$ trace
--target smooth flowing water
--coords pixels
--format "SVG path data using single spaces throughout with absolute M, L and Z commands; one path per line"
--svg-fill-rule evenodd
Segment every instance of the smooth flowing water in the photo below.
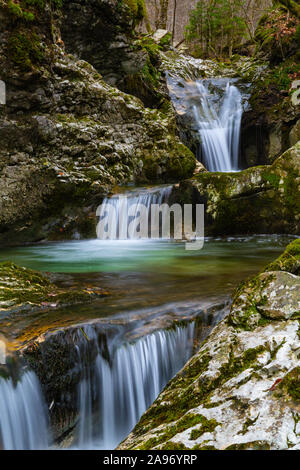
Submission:
M 127 191 L 105 199 L 97 212 L 100 219 L 97 229 L 97 235 L 99 239 L 124 240 L 133 239 L 148 238 L 149 234 L 149 228 L 148 223 L 151 216 L 151 205 L 160 205 L 167 202 L 172 190 L 172 186 L 165 187 L 141 188 L 138 190 Z M 145 213 L 146 227 L 140 227 L 142 213 L 140 213 L 143 209 Z
M 193 150 L 198 158 L 209 171 L 219 171 L 224 172 L 237 171 L 242 168 L 239 160 L 241 124 L 243 112 L 247 105 L 248 96 L 248 84 L 237 84 L 235 79 L 222 78 L 188 81 L 168 76 L 168 86 L 171 99 L 177 113 L 183 139 L 188 145 L 193 142 Z
M 130 432 L 143 414 L 150 406 L 167 383 L 183 366 L 192 355 L 195 330 L 194 321 L 184 327 L 178 327 L 170 331 L 159 331 L 144 337 L 133 343 L 126 343 L 114 351 L 110 351 L 109 358 L 104 358 L 99 349 L 93 370 L 87 368 L 79 387 L 80 417 L 77 448 L 89 448 L 114 449 Z M 84 368 L 86 353 L 84 349 L 84 353 L 80 357 L 80 362 Z M 90 327 L 87 333 L 91 339 L 93 334 Z
M 221 171 L 225 172 L 236 171 L 239 169 L 239 147 L 242 115 L 243 111 L 241 94 L 236 86 L 231 84 L 230 81 L 227 82 L 222 97 L 222 88 L 217 88 L 217 92 L 210 89 L 210 83 L 205 81 L 197 81 L 196 86 L 199 93 L 199 105 L 193 104 L 193 111 L 202 143 L 203 158 L 203 162 L 206 168 L 210 171 Z
M 36 376 L 31 370 L 24 373 L 20 379 L 15 384 L 12 378 L 0 378 L 0 449 L 11 450 L 24 450 L 47 449 L 49 442 L 49 437 L 46 407 L 42 394 L 39 382 Z

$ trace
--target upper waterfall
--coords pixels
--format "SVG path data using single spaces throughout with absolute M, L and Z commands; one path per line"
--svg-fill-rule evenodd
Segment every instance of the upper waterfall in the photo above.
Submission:
M 243 97 L 241 92 L 235 84 L 235 80 L 227 78 L 209 79 L 183 82 L 168 76 L 168 84 L 171 97 L 178 116 L 180 126 L 184 128 L 183 134 L 188 131 L 189 136 L 182 137 L 186 144 L 191 136 L 196 136 L 195 140 L 198 141 L 197 148 L 193 150 L 209 171 L 218 171 L 227 172 L 240 170 L 239 157 L 241 125 L 243 110 Z
M 202 143 L 203 162 L 207 169 L 211 171 L 237 171 L 239 168 L 239 149 L 241 120 L 243 111 L 242 104 L 242 96 L 238 89 L 228 81 L 222 97 L 220 98 L 218 94 L 210 90 L 209 85 L 206 81 L 196 81 L 196 87 L 199 93 L 199 104 L 195 103 L 193 106 L 193 111 L 200 135 Z

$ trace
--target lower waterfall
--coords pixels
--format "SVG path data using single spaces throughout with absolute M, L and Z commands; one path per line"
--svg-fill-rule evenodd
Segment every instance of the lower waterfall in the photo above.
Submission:
M 99 352 L 96 359 L 94 372 L 88 371 L 79 386 L 80 418 L 78 437 L 78 448 L 114 449 L 130 432 L 137 423 L 141 416 L 150 406 L 171 378 L 181 369 L 191 356 L 193 352 L 193 343 L 195 332 L 195 325 L 193 321 L 186 326 L 177 327 L 173 330 L 159 331 L 140 339 L 133 344 L 129 343 L 123 345 L 115 350 L 111 358 L 105 357 Z
M 46 449 L 49 443 L 48 428 L 48 423 L 45 406 L 39 382 L 34 372 L 30 371 L 24 373 L 19 381 L 15 385 L 11 378 L 5 379 L 0 377 L 0 449 L 9 450 L 25 450 Z

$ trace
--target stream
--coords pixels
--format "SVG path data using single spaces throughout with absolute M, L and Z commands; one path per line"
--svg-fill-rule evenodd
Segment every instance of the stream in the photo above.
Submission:
M 19 265 L 51 273 L 51 278 L 61 287 L 99 286 L 110 294 L 90 304 L 61 308 L 47 306 L 40 312 L 19 312 L 0 315 L 0 332 L 12 349 L 17 349 L 43 333 L 61 331 L 74 346 L 80 379 L 75 393 L 79 417 L 71 447 L 78 449 L 113 449 L 125 438 L 168 382 L 185 364 L 215 324 L 229 312 L 231 294 L 241 281 L 256 273 L 281 253 L 292 237 L 287 236 L 267 235 L 207 238 L 203 249 L 198 251 L 186 251 L 184 241 L 137 239 L 128 227 L 124 236 L 114 240 L 79 240 L 36 244 L 0 250 L 0 261 L 9 260 Z M 211 92 L 208 82 L 189 84 L 189 108 L 196 122 L 195 129 L 201 135 L 203 160 L 209 170 L 235 171 L 239 169 L 239 139 L 242 110 L 242 101 L 240 91 L 227 80 L 221 82 L 222 97 Z M 17 377 L 0 378 L 0 449 L 41 449 L 54 445 L 49 427 L 49 414 L 40 383 L 34 372 L 26 369 Z M 139 188 L 105 199 L 98 215 L 103 214 L 109 204 L 115 208 L 117 216 L 114 222 L 116 231 L 127 216 L 124 195 L 129 204 L 143 203 L 149 212 L 152 204 L 167 203 L 171 187 Z

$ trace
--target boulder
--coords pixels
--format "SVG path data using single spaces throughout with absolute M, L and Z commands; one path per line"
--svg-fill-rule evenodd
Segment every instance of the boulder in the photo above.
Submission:
M 259 233 L 282 233 L 299 234 L 300 222 L 300 141 L 295 146 L 288 150 L 271 165 L 253 167 L 243 171 L 234 173 L 200 173 L 190 180 L 182 182 L 176 192 L 172 193 L 175 201 L 183 203 L 204 203 L 206 210 L 205 221 L 205 235 L 213 235 Z
M 48 274 L 18 266 L 10 262 L 2 262 L 0 265 L 0 316 L 5 316 L 18 311 L 40 311 L 46 308 L 52 309 L 68 305 L 72 305 L 80 303 L 85 303 L 107 295 L 107 292 L 98 287 L 90 288 L 72 289 L 60 288 L 50 279 Z

